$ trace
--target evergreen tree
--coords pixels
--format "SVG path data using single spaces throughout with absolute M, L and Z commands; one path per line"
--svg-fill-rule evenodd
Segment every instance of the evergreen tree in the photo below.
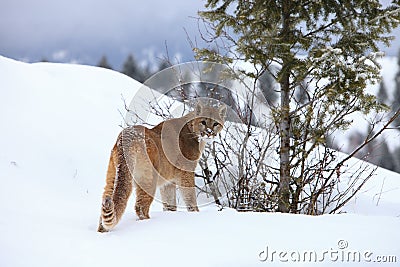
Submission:
M 264 72 L 259 78 L 258 82 L 259 86 L 260 89 L 264 96 L 266 100 L 269 105 L 274 105 L 277 100 L 278 97 L 274 89 L 276 83 L 272 76 L 268 72 Z
M 158 67 L 158 71 L 161 71 L 167 68 L 171 67 L 171 65 L 168 60 L 164 59 L 159 63 Z
M 308 86 L 306 82 L 303 81 L 296 89 L 295 92 L 295 99 L 297 103 L 301 105 L 306 103 L 306 102 L 310 101 L 310 100 L 308 96 L 307 90 Z
M 386 104 L 388 100 L 388 96 L 386 86 L 384 80 L 382 79 L 380 83 L 379 89 L 377 97 L 379 102 L 383 104 Z
M 208 0 L 206 6 L 207 10 L 199 13 L 208 25 L 207 33 L 211 33 L 219 48 L 218 53 L 209 49 L 195 49 L 197 58 L 217 62 L 226 63 L 238 60 L 244 60 L 253 64 L 254 69 L 267 71 L 272 62 L 280 64 L 280 68 L 274 77 L 280 88 L 280 106 L 274 110 L 276 127 L 279 132 L 279 183 L 277 192 L 278 210 L 282 212 L 297 212 L 299 207 L 298 192 L 304 184 L 312 178 L 312 169 L 298 173 L 294 170 L 307 165 L 312 151 L 327 144 L 325 138 L 337 129 L 346 129 L 352 124 L 348 115 L 358 111 L 368 113 L 374 109 L 379 110 L 383 108 L 372 95 L 368 94 L 365 89 L 368 82 L 376 83 L 380 78 L 380 66 L 374 63 L 380 54 L 378 42 L 388 45 L 392 38 L 386 35 L 394 28 L 398 26 L 400 19 L 400 4 L 397 0 L 384 7 L 377 1 L 354 0 L 346 1 L 263 0 Z M 316 85 L 310 96 L 311 101 L 300 107 L 293 110 L 294 91 L 306 78 L 312 79 Z M 256 74 L 247 72 L 250 78 L 258 78 Z M 314 144 L 309 147 L 303 145 L 311 140 Z M 291 136 L 297 137 L 292 141 Z
M 398 66 L 398 70 L 395 76 L 395 88 L 393 97 L 392 110 L 394 112 L 396 112 L 400 107 L 400 49 L 398 55 L 397 60 Z M 394 125 L 396 126 L 400 126 L 400 117 L 399 117 L 394 121 Z M 400 131 L 400 128 L 399 129 Z
M 384 140 L 380 147 L 379 146 L 379 151 L 378 153 L 380 154 L 379 161 L 377 165 L 384 168 L 392 171 L 396 171 L 397 165 L 396 167 L 396 163 L 392 154 L 389 150 L 387 143 Z
M 393 110 L 396 111 L 400 106 L 400 49 L 398 55 L 397 60 L 398 66 L 398 70 L 395 76 L 395 86 L 393 102 Z
M 395 163 L 396 166 L 395 169 L 396 172 L 400 173 L 400 147 L 399 147 L 395 149 L 393 153 L 393 159 Z
M 105 68 L 107 69 L 111 69 L 112 71 L 112 68 L 110 64 L 109 64 L 106 56 L 104 55 L 103 55 L 100 60 L 98 64 L 96 65 L 99 67 Z
M 147 65 L 141 68 L 140 67 L 141 71 L 142 81 L 141 80 L 142 84 L 144 82 L 154 74 L 151 70 L 149 65 L 147 63 Z
M 140 82 L 144 82 L 145 78 L 142 70 L 138 65 L 132 54 L 129 54 L 123 65 L 122 73 Z

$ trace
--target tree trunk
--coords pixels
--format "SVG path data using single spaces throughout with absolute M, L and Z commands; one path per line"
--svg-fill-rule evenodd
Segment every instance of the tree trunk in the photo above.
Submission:
M 281 96 L 281 119 L 279 127 L 280 131 L 280 178 L 278 196 L 278 211 L 286 213 L 290 211 L 290 158 L 290 85 L 290 73 L 291 55 L 290 48 L 284 45 L 283 44 L 283 49 L 287 50 L 282 59 L 282 66 L 280 84 Z M 283 40 L 290 40 L 290 0 L 282 4 L 282 33 Z
M 290 202 L 290 137 L 290 114 L 289 116 L 290 106 L 289 75 L 285 75 L 288 77 L 285 77 L 281 84 L 281 110 L 280 133 L 280 172 L 279 193 L 278 210 L 285 213 L 289 212 Z

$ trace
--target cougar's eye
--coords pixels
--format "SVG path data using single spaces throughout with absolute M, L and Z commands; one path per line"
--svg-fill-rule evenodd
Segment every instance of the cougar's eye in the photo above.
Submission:
M 220 125 L 218 122 L 216 122 L 212 125 L 215 127 L 216 127 Z
M 200 122 L 202 123 L 200 124 L 206 125 L 206 121 L 204 120 Z

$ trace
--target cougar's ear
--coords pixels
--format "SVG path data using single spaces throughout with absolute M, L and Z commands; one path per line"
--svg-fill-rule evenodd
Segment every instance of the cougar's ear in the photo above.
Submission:
M 225 119 L 227 109 L 226 105 L 221 105 L 223 106 L 219 107 L 219 110 L 218 108 L 220 118 L 223 120 Z
M 202 112 L 203 107 L 202 105 L 199 101 L 196 105 L 195 109 L 195 113 L 198 117 Z

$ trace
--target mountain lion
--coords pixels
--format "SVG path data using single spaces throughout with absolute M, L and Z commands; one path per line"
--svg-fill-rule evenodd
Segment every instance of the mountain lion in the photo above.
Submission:
M 136 189 L 136 197 L 135 210 L 139 219 L 149 219 L 149 210 L 157 187 L 159 187 L 164 211 L 176 211 L 176 186 L 178 187 L 188 211 L 199 211 L 195 193 L 195 169 L 205 144 L 205 139 L 213 138 L 222 130 L 226 113 L 226 105 L 215 108 L 198 103 L 193 111 L 182 117 L 167 120 L 150 129 L 143 126 L 132 126 L 124 129 L 119 135 L 111 152 L 106 179 L 106 185 L 104 189 L 101 214 L 98 228 L 98 232 L 106 232 L 114 228 L 121 218 L 126 206 L 134 185 Z

